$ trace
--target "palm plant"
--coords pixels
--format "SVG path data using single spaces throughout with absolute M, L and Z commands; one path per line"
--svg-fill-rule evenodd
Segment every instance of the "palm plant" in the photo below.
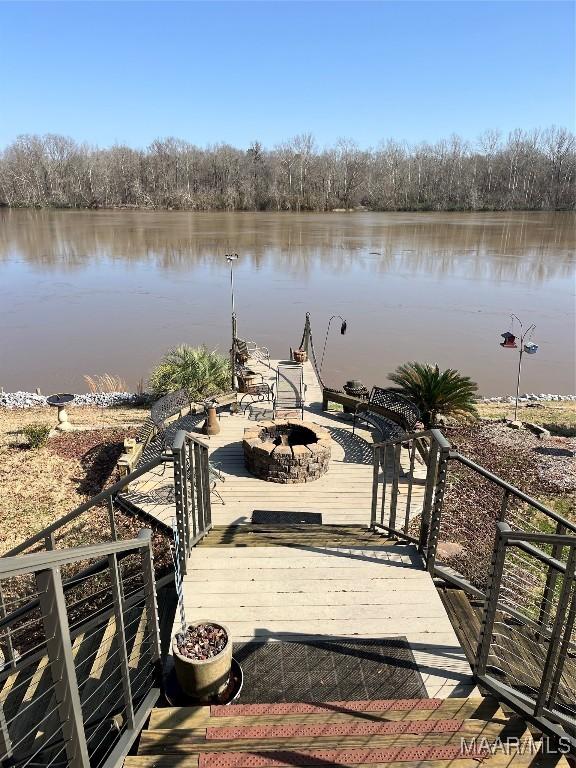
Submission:
M 186 390 L 192 400 L 204 399 L 222 392 L 229 388 L 231 378 L 230 363 L 227 357 L 221 355 L 214 350 L 210 351 L 204 346 L 194 348 L 184 344 L 170 350 L 163 358 L 153 371 L 150 377 L 150 385 L 154 394 L 160 397 L 168 393 L 182 389 Z
M 469 417 L 474 417 L 478 416 L 474 403 L 477 384 L 468 377 L 460 375 L 455 369 L 440 370 L 438 365 L 423 364 L 416 362 L 409 362 L 398 367 L 394 373 L 389 374 L 388 378 L 398 386 L 398 390 L 415 404 L 420 409 L 425 430 L 434 426 L 438 415 L 455 415 Z

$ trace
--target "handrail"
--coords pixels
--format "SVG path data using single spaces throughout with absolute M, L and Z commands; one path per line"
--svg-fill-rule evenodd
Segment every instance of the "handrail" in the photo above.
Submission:
M 197 435 L 182 429 L 175 434 L 172 446 L 174 451 L 180 450 L 184 446 L 185 440 L 189 440 L 198 444 L 205 448 L 209 448 L 209 440 L 201 438 Z
M 557 522 L 576 533 L 576 525 L 561 515 L 520 490 L 466 457 L 456 451 L 450 451 L 449 459 L 457 461 L 470 468 L 479 474 L 520 499 L 528 503 Z
M 79 561 L 91 559 L 100 556 L 106 556 L 137 549 L 141 549 L 149 546 L 151 541 L 151 529 L 142 529 L 136 539 L 121 540 L 86 546 L 59 550 L 51 550 L 38 553 L 0 558 L 0 579 L 32 573 L 44 568 L 58 567 Z
M 41 541 L 80 515 L 101 502 L 110 498 L 123 489 L 129 484 L 160 464 L 172 459 L 167 455 L 160 455 L 143 465 L 68 513 L 4 554 L 0 559 L 10 557 L 19 554 L 33 545 Z

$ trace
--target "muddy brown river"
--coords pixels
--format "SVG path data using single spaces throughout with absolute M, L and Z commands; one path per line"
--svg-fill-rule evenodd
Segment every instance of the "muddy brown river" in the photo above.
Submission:
M 339 386 L 349 378 L 361 378 L 365 384 L 386 384 L 386 375 L 402 362 L 413 360 L 436 362 L 471 375 L 485 395 L 511 393 L 515 390 L 516 353 L 499 347 L 500 334 L 508 329 L 510 311 L 537 326 L 533 340 L 541 346 L 535 356 L 525 356 L 521 391 L 569 394 L 575 392 L 575 213 L 342 213 L 320 214 L 146 212 L 142 211 L 0 211 L 0 386 L 7 390 L 86 391 L 83 374 L 113 373 L 122 376 L 132 389 L 169 347 L 184 342 L 209 345 L 226 352 L 230 345 L 230 286 L 225 254 L 231 251 L 241 255 L 234 268 L 239 335 L 268 346 L 273 357 L 282 358 L 300 341 L 306 311 L 310 312 L 316 349 L 321 354 L 328 318 L 339 314 L 348 320 L 348 334 L 339 335 L 339 322 L 333 322 L 325 354 L 324 377 L 328 384 Z

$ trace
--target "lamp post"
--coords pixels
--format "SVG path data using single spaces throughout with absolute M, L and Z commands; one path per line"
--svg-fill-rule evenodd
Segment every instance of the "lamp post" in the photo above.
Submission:
M 341 335 L 345 335 L 347 328 L 347 321 L 339 315 L 334 315 L 329 319 L 325 338 L 322 355 L 320 366 L 320 373 L 322 370 L 326 347 L 331 323 L 335 318 L 339 318 L 342 322 L 340 331 Z
M 538 345 L 529 341 L 536 327 L 533 323 L 525 331 L 521 321 L 515 314 L 511 314 L 511 331 L 501 334 L 504 340 L 500 345 L 504 348 L 511 349 L 515 349 L 519 347 L 519 354 L 517 374 L 517 382 L 515 403 L 514 420 L 517 419 L 518 402 L 521 376 L 523 353 L 534 354 L 538 351 Z M 519 346 L 516 342 L 516 337 L 512 332 L 515 319 L 519 325 L 520 331 Z
M 231 302 L 231 320 L 232 334 L 231 357 L 231 379 L 232 389 L 235 389 L 235 369 L 236 347 L 236 320 L 235 307 L 234 284 L 234 272 L 233 267 L 234 263 L 240 256 L 236 253 L 232 254 L 226 254 L 226 258 L 227 262 L 230 266 L 230 280 Z

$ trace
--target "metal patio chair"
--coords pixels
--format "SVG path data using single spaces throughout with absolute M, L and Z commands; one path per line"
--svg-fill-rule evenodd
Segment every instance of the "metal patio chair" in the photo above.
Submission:
M 303 379 L 303 365 L 295 363 L 279 363 L 276 370 L 276 380 L 273 413 L 275 419 L 279 411 L 300 410 L 302 420 L 304 417 L 304 410 L 306 386 Z

